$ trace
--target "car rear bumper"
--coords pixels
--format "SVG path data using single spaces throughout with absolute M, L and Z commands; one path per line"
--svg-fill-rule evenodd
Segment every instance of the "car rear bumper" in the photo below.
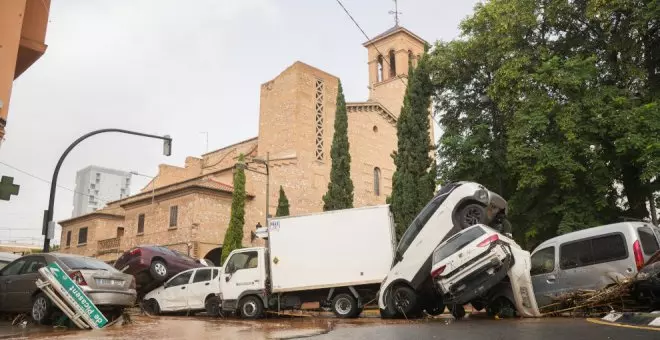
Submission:
M 125 292 L 115 291 L 91 290 L 85 291 L 85 293 L 94 304 L 98 306 L 106 306 L 129 307 L 134 306 L 138 295 L 135 290 L 132 289 Z
M 494 286 L 505 278 L 513 263 L 513 258 L 510 252 L 506 250 L 506 245 L 496 245 L 502 249 L 504 257 L 496 256 L 492 256 L 491 250 L 481 257 L 488 261 L 482 264 L 477 270 L 471 270 L 469 274 L 452 282 L 441 277 L 436 282 L 436 286 L 440 294 L 442 294 L 444 303 L 461 305 L 469 302 L 487 292 Z

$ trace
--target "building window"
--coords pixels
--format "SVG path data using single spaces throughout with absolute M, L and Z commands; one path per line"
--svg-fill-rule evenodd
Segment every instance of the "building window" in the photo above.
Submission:
M 316 117 L 315 115 L 316 129 L 316 159 L 321 162 L 324 158 L 324 144 L 323 142 L 324 136 L 323 132 L 324 128 L 324 84 L 323 80 L 317 79 L 315 86 L 316 90 L 315 93 L 315 109 Z
M 178 210 L 178 206 L 174 206 L 170 207 L 170 218 L 169 227 L 175 227 L 177 226 Z
M 87 243 L 88 227 L 84 227 L 79 230 L 78 239 L 78 245 L 84 245 Z
M 409 67 L 411 67 L 415 66 L 415 61 L 413 52 L 410 50 L 408 51 Z
M 392 78 L 396 76 L 395 54 L 394 51 L 394 50 L 390 50 L 389 55 L 389 62 L 390 78 Z
M 376 196 L 380 196 L 380 188 L 381 174 L 381 170 L 377 167 L 375 167 L 374 170 L 374 193 Z
M 140 214 L 138 217 L 138 223 L 137 234 L 143 234 L 144 232 L 145 216 L 144 214 Z
M 378 128 L 375 124 L 372 129 L 374 133 L 377 133 L 378 132 Z
M 71 231 L 67 231 L 66 238 L 66 247 L 70 247 L 71 239 L 71 233 L 72 233 Z
M 383 56 L 381 55 L 379 55 L 377 59 L 377 82 L 382 82 L 383 80 L 383 69 L 384 71 L 383 64 Z

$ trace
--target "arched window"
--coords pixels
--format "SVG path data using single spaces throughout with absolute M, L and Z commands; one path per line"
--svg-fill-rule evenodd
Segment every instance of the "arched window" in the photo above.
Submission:
M 415 66 L 415 58 L 413 53 L 410 49 L 408 52 L 409 64 L 409 66 Z
M 380 188 L 381 170 L 377 167 L 375 167 L 374 170 L 374 193 L 376 196 L 380 196 Z
M 390 50 L 389 55 L 389 64 L 390 74 L 390 78 L 392 78 L 396 76 L 395 54 L 394 51 L 395 50 Z
M 383 59 L 382 55 L 379 55 L 377 59 L 377 82 L 382 82 L 383 80 Z

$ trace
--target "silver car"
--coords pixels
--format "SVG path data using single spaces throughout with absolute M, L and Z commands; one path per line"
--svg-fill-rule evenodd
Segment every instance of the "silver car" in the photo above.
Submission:
M 10 263 L 0 270 L 0 312 L 25 313 L 31 313 L 34 320 L 43 324 L 48 324 L 61 313 L 41 291 L 36 285 L 36 280 L 40 278 L 39 269 L 52 263 L 57 263 L 81 288 L 88 297 L 104 314 L 110 320 L 119 316 L 125 307 L 134 306 L 136 299 L 135 280 L 133 276 L 120 272 L 111 266 L 97 259 L 77 255 L 56 253 L 46 253 L 42 254 L 33 254 L 21 257 Z
M 623 222 L 581 230 L 559 236 L 545 241 L 532 252 L 531 261 L 532 265 L 531 272 L 535 294 L 539 307 L 547 305 L 560 295 L 582 289 L 600 289 L 621 279 L 634 276 L 650 257 L 660 249 L 660 233 L 656 227 L 649 223 L 639 222 Z

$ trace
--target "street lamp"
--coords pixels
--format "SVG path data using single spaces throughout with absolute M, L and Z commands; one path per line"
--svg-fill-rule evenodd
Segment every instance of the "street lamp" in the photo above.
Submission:
M 163 154 L 166 156 L 170 156 L 172 147 L 172 139 L 169 135 L 161 136 L 148 134 L 120 129 L 101 129 L 86 134 L 74 141 L 64 152 L 59 159 L 54 171 L 51 183 L 50 194 L 48 208 L 44 213 L 44 221 L 42 229 L 42 233 L 45 237 L 44 240 L 43 251 L 44 253 L 49 252 L 50 244 L 50 240 L 53 236 L 55 225 L 53 221 L 54 209 L 54 202 L 59 171 L 64 160 L 71 150 L 81 142 L 90 137 L 102 133 L 111 132 L 115 132 L 153 138 L 163 140 Z

